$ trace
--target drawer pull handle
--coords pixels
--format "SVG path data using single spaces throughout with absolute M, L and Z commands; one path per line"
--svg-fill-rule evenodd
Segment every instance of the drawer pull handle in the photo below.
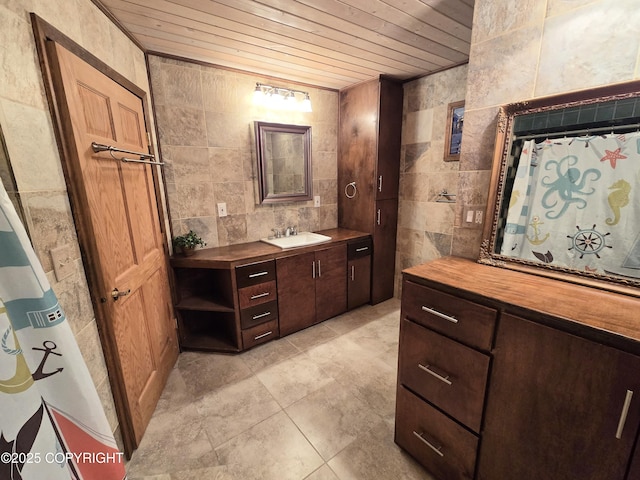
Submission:
M 266 275 L 270 272 L 264 271 L 262 272 L 254 273 L 249 275 L 249 278 L 254 278 Z
M 265 317 L 271 314 L 270 310 L 261 314 L 255 315 L 252 317 L 253 319 L 254 320 Z
M 351 280 L 354 281 L 355 281 L 355 267 L 353 264 L 351 267 Z
M 359 252 L 365 251 L 369 249 L 369 247 L 360 247 L 362 248 L 358 248 L 354 251 Z
M 634 391 L 627 390 L 625 400 L 622 409 L 616 433 L 616 438 L 621 439 L 623 431 L 626 421 L 630 405 L 633 395 Z
M 258 340 L 266 337 L 272 334 L 273 333 L 272 331 L 268 331 L 268 332 L 262 334 L 255 337 L 254 336 L 254 340 Z
M 444 457 L 444 452 L 443 454 L 441 450 L 442 446 L 437 446 L 437 447 L 423 437 L 423 434 L 413 431 L 413 434 L 436 453 L 441 457 Z
M 421 306 L 422 310 L 437 316 L 453 323 L 458 323 L 458 319 L 452 316 L 444 314 L 434 309 L 425 306 Z
M 260 298 L 265 297 L 270 295 L 270 292 L 264 292 L 264 293 L 253 295 L 249 298 L 252 300 L 254 300 Z
M 448 385 L 452 385 L 452 382 L 449 380 L 450 376 L 448 375 L 444 376 L 439 374 L 432 370 L 430 365 L 425 366 L 421 364 L 417 364 L 419 368 L 433 376 L 444 383 Z

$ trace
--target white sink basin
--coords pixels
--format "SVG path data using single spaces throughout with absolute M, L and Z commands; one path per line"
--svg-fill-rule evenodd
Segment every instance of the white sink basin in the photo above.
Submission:
M 331 237 L 311 232 L 301 232 L 296 235 L 286 236 L 275 238 L 262 238 L 261 241 L 284 249 L 312 245 L 325 242 L 330 241 Z

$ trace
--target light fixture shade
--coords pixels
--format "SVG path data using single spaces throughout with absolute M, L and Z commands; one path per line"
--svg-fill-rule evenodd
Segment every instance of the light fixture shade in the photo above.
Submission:
M 253 103 L 257 105 L 261 105 L 264 103 L 265 97 L 265 96 L 259 84 L 256 84 L 256 87 L 253 93 Z
M 301 107 L 301 111 L 304 112 L 312 112 L 312 108 L 310 98 L 308 93 L 305 93 L 305 97 L 302 103 Z

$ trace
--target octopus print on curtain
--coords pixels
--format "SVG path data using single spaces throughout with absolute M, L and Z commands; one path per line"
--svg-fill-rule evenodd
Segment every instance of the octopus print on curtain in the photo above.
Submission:
M 536 145 L 532 139 L 524 143 L 517 170 L 510 202 L 501 254 L 593 273 L 617 275 L 636 279 L 640 278 L 640 159 L 640 132 L 551 139 Z
M 25 480 L 56 480 L 60 479 L 105 480 L 121 480 L 126 477 L 123 457 L 118 449 L 91 378 L 69 325 L 28 239 L 27 235 L 3 186 L 0 181 L 0 479 Z

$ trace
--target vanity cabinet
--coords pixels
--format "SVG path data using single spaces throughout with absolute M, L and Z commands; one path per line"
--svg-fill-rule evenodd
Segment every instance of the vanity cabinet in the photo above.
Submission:
M 355 242 L 348 243 L 347 284 L 347 308 L 350 310 L 370 302 L 371 294 L 371 261 L 372 243 L 370 238 Z
M 639 480 L 640 469 L 638 447 L 640 428 L 640 326 L 637 321 L 639 298 L 449 257 L 404 270 L 403 279 L 395 440 L 439 480 L 460 479 L 491 480 L 513 479 L 524 480 Z
M 441 479 L 473 479 L 479 442 L 490 361 L 490 351 L 498 311 L 473 302 L 466 301 L 411 281 L 405 277 L 403 284 L 400 333 L 395 441 L 421 462 L 432 473 Z
M 338 222 L 340 227 L 362 231 L 371 234 L 373 238 L 371 302 L 375 304 L 393 297 L 394 291 L 396 229 L 397 219 L 403 94 L 402 85 L 387 78 L 382 77 L 340 90 L 338 141 Z
M 494 362 L 478 476 L 479 480 L 491 480 L 500 478 L 572 480 L 577 479 L 625 480 L 640 421 L 640 357 L 623 352 L 513 315 L 505 314 L 500 320 L 494 353 Z M 625 401 L 629 395 L 631 401 L 625 413 Z
M 279 337 L 278 318 L 278 308 L 276 282 L 275 260 L 268 260 L 235 267 L 236 280 L 240 311 L 240 323 L 242 332 L 243 348 L 246 349 Z
M 343 244 L 305 253 L 281 257 L 276 260 L 278 301 L 279 305 L 279 325 L 281 334 L 286 335 L 305 328 L 314 324 L 345 312 L 347 308 L 347 246 Z

